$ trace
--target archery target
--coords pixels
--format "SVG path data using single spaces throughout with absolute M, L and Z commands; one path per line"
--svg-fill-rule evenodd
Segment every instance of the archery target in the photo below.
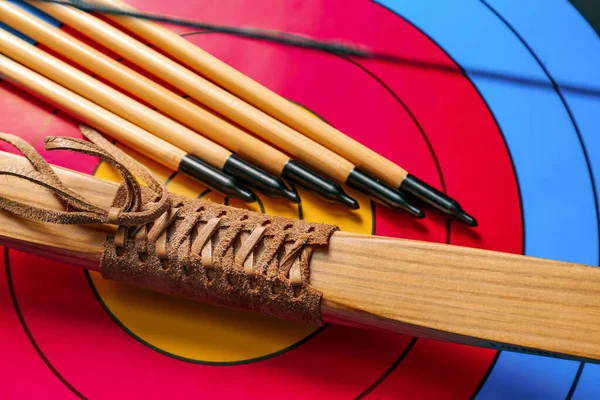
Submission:
M 552 2 L 543 9 L 522 2 L 476 1 L 451 4 L 441 1 L 410 1 L 296 2 L 258 3 L 246 0 L 203 1 L 199 2 L 140 0 L 130 2 L 139 8 L 223 24 L 257 26 L 326 39 L 361 43 L 378 50 L 427 61 L 521 75 L 549 82 L 549 87 L 539 88 L 365 60 L 353 60 L 333 55 L 175 27 L 178 33 L 287 98 L 313 111 L 331 124 L 454 197 L 481 222 L 475 230 L 447 221 L 430 209 L 425 220 L 417 221 L 374 204 L 352 191 L 362 205 L 357 213 L 332 207 L 301 190 L 301 206 L 261 197 L 261 203 L 249 206 L 230 201 L 232 205 L 318 222 L 336 223 L 348 231 L 450 243 L 597 265 L 598 261 L 598 225 L 596 184 L 600 145 L 594 134 L 600 102 L 596 97 L 561 89 L 561 84 L 600 86 L 597 64 L 598 37 L 570 3 Z M 0 390 L 16 397 L 39 395 L 64 398 L 71 394 L 92 398 L 113 396 L 160 397 L 218 397 L 438 398 L 552 398 L 600 396 L 598 368 L 574 362 L 508 353 L 330 325 L 321 329 L 170 298 L 108 282 L 70 266 L 8 250 L 0 277 L 0 315 L 6 323 L 0 349 L 6 355 Z M 2 81 L 0 89 L 0 130 L 21 135 L 41 150 L 44 135 L 80 136 L 73 119 Z M 151 166 L 174 192 L 229 202 L 190 180 L 131 153 Z M 110 179 L 114 172 L 87 156 L 41 151 L 50 162 Z M 26 386 L 24 378 L 36 380 L 37 387 Z

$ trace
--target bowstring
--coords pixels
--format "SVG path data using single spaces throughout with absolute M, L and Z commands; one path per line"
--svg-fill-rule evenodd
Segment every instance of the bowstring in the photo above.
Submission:
M 332 41 L 323 41 L 304 36 L 268 29 L 248 27 L 240 27 L 214 24 L 171 16 L 112 7 L 79 0 L 34 0 L 31 2 L 40 2 L 53 3 L 73 7 L 86 12 L 94 12 L 116 16 L 122 16 L 183 26 L 211 32 L 226 34 L 251 39 L 264 41 L 355 58 L 376 60 L 409 67 L 440 72 L 450 74 L 465 75 L 519 85 L 551 90 L 561 90 L 589 96 L 600 97 L 600 88 L 568 84 L 556 84 L 540 79 L 531 78 L 526 76 L 472 67 L 452 65 L 382 52 L 371 49 L 367 46 L 356 44 L 350 44 Z M 26 0 L 12 0 L 17 3 L 26 3 Z

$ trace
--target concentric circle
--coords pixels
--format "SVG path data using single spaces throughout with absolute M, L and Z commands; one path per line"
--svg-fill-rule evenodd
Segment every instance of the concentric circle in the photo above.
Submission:
M 475 231 L 447 221 L 431 210 L 424 222 L 363 202 L 360 216 L 327 206 L 304 191 L 301 214 L 306 220 L 336 222 L 346 230 L 458 244 L 588 263 L 598 263 L 598 235 L 595 193 L 600 144 L 596 137 L 598 100 L 566 89 L 600 81 L 580 49 L 600 48 L 598 37 L 569 3 L 548 5 L 542 11 L 491 0 L 449 6 L 446 2 L 360 1 L 345 3 L 280 1 L 276 6 L 243 0 L 193 3 L 174 0 L 167 6 L 158 1 L 137 0 L 139 8 L 219 23 L 265 27 L 319 38 L 361 43 L 376 49 L 418 59 L 527 76 L 548 82 L 547 90 L 487 80 L 477 76 L 458 76 L 372 61 L 358 60 L 215 34 L 201 36 L 177 27 L 187 38 L 286 97 L 315 111 L 330 123 L 457 198 L 482 223 Z M 57 397 L 71 391 L 90 397 L 117 393 L 149 397 L 180 396 L 201 391 L 212 396 L 300 397 L 309 392 L 313 397 L 422 398 L 488 398 L 506 392 L 511 398 L 595 396 L 599 370 L 576 363 L 483 350 L 451 344 L 332 326 L 314 335 L 314 327 L 295 327 L 275 321 L 257 321 L 242 313 L 222 314 L 221 310 L 146 294 L 135 294 L 92 275 L 99 300 L 82 271 L 11 251 L 0 284 L 0 312 L 18 307 L 18 313 L 6 313 L 6 331 L 13 348 L 5 350 L 8 358 L 23 361 L 5 375 L 17 383 L 21 364 Z M 47 134 L 78 135 L 73 120 L 2 84 L 2 130 L 18 133 L 34 141 Z M 195 197 L 206 192 L 180 175 L 155 167 L 170 189 Z M 47 153 L 52 162 L 92 173 L 95 163 L 82 157 Z M 298 217 L 298 209 L 262 198 L 265 212 Z M 95 371 L 102 371 L 102 383 L 85 372 L 82 353 Z M 198 326 L 186 332 L 186 317 Z M 569 213 L 560 212 L 568 203 L 572 206 Z M 556 182 L 569 182 L 569 191 Z

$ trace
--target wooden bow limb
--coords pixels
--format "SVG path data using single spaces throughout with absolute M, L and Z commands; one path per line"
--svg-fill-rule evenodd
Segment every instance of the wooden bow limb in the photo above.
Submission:
M 585 361 L 600 362 L 600 269 L 592 267 L 470 248 L 340 232 L 335 232 L 328 247 L 315 249 L 311 262 L 311 285 L 323 294 L 321 308 L 323 321 L 389 330 L 417 336 L 497 349 Z M 3 211 L 0 215 L 0 243 L 9 247 L 74 264 L 92 270 L 98 270 L 105 237 L 114 228 L 98 225 L 55 225 L 22 219 Z M 117 184 L 65 169 L 54 167 L 59 177 L 69 188 L 98 205 L 109 207 L 117 188 Z M 62 209 L 57 199 L 50 192 L 18 179 L 0 177 L 0 195 L 41 207 Z M 25 170 L 33 168 L 24 158 L 0 151 L 0 166 L 12 165 Z

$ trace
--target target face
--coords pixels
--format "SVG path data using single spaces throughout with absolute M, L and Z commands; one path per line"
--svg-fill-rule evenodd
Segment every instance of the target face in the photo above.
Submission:
M 457 199 L 481 224 L 475 230 L 447 221 L 432 210 L 423 221 L 384 208 L 349 190 L 360 202 L 361 210 L 351 211 L 331 206 L 300 189 L 302 203 L 294 205 L 261 196 L 253 206 L 223 198 L 193 181 L 122 147 L 164 179 L 170 191 L 272 214 L 336 224 L 347 231 L 456 244 L 598 265 L 598 200 L 595 179 L 600 176 L 600 140 L 596 132 L 600 116 L 600 99 L 561 86 L 600 86 L 600 39 L 576 8 L 568 2 L 553 2 L 542 9 L 531 2 L 476 1 L 471 2 L 368 0 L 346 2 L 310 1 L 255 2 L 250 0 L 184 1 L 135 0 L 129 2 L 140 9 L 222 24 L 263 27 L 322 39 L 341 40 L 410 58 L 537 79 L 548 83 L 548 87 L 534 87 L 369 60 L 360 60 L 223 35 L 171 27 L 191 41 Z M 600 367 L 573 362 L 509 353 L 331 325 L 320 327 L 292 323 L 150 293 L 109 281 L 75 267 L 6 249 L 0 276 L 0 303 L 2 371 L 0 378 L 0 397 L 175 398 L 386 398 L 600 398 Z M 111 180 L 117 177 L 109 167 L 83 155 L 43 151 L 43 137 L 53 135 L 80 137 L 76 120 L 3 81 L 0 86 L 0 131 L 18 134 L 35 145 L 49 162 Z

